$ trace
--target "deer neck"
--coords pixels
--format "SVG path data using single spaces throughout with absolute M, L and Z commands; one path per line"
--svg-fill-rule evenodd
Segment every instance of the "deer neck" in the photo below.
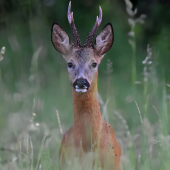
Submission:
M 80 133 L 85 130 L 90 129 L 90 130 L 94 136 L 96 131 L 99 128 L 101 120 L 101 116 L 100 107 L 98 100 L 98 95 L 97 84 L 97 80 L 96 83 L 89 88 L 89 90 L 85 93 L 77 93 L 73 88 L 73 102 L 74 120 L 74 127 L 76 127 L 76 129 L 80 130 Z

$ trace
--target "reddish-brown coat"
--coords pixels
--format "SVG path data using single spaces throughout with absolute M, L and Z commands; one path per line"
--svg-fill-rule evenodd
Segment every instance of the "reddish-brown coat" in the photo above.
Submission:
M 110 125 L 101 118 L 100 106 L 98 101 L 97 80 L 98 71 L 98 67 L 103 57 L 110 49 L 112 45 L 114 39 L 114 35 L 112 26 L 110 23 L 106 25 L 96 38 L 94 43 L 92 46 L 92 40 L 95 32 L 99 26 L 101 22 L 102 18 L 102 10 L 100 6 L 99 9 L 100 13 L 99 18 L 97 16 L 96 22 L 86 41 L 85 46 L 81 45 L 78 33 L 76 28 L 74 24 L 73 14 L 71 11 L 71 1 L 68 8 L 68 19 L 71 26 L 73 32 L 73 36 L 75 41 L 74 46 L 69 37 L 63 29 L 56 23 L 53 24 L 52 29 L 52 40 L 53 44 L 57 51 L 61 53 L 66 61 L 68 65 L 68 70 L 70 82 L 73 87 L 73 97 L 74 119 L 74 124 L 65 134 L 62 141 L 59 153 L 60 157 L 60 166 L 62 170 L 65 169 L 71 169 L 71 165 L 76 166 L 76 168 L 78 163 L 74 164 L 75 160 L 74 158 L 78 158 L 78 162 L 82 170 L 90 169 L 96 166 L 98 160 L 99 160 L 99 164 L 103 169 L 110 170 L 118 170 L 120 161 L 121 154 L 121 150 L 119 145 L 116 139 L 113 129 Z M 85 83 L 82 89 L 82 82 L 78 85 L 77 81 L 83 79 Z
M 112 126 L 102 119 L 97 94 L 98 94 L 97 89 L 97 83 L 91 86 L 89 90 L 85 93 L 78 93 L 73 90 L 73 97 L 74 119 L 74 124 L 65 134 L 61 143 L 60 152 L 59 151 L 61 169 L 63 169 L 67 162 L 68 157 L 72 162 L 74 157 L 79 157 L 81 163 L 81 159 L 85 159 L 84 155 L 90 152 L 97 153 L 95 158 L 99 159 L 100 165 L 103 169 L 109 170 L 114 169 L 118 170 L 119 168 L 121 153 L 121 149 L 118 143 L 113 130 Z M 93 162 L 92 164 L 96 163 L 92 160 Z

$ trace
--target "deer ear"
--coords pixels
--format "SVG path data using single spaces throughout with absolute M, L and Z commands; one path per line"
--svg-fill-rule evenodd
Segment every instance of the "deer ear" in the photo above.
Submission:
M 54 23 L 52 27 L 52 31 L 51 36 L 52 42 L 54 46 L 57 51 L 64 55 L 68 54 L 68 53 L 72 47 L 72 42 L 71 44 L 70 39 L 69 37 L 63 29 L 56 23 Z
M 96 38 L 94 45 L 94 48 L 97 54 L 99 55 L 103 55 L 108 51 L 109 51 L 112 46 L 114 38 L 114 35 L 112 26 L 110 23 L 106 25 Z

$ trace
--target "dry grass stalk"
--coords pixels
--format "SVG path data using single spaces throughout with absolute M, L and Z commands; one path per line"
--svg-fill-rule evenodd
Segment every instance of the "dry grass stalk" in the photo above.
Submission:
M 137 107 L 140 118 L 142 124 L 143 126 L 143 121 L 141 113 L 138 105 L 136 101 L 135 102 L 135 103 Z
M 60 132 L 62 135 L 63 133 L 63 129 L 62 131 L 61 124 L 59 115 L 59 111 L 57 110 L 56 109 L 56 113 L 59 126 Z

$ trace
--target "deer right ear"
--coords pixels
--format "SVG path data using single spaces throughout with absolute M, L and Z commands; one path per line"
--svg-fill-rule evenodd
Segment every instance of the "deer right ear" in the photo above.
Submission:
M 109 51 L 112 46 L 114 38 L 113 29 L 111 24 L 109 23 L 108 23 L 99 34 L 96 38 L 96 40 L 94 44 L 94 48 L 99 55 L 103 55 L 108 51 Z
M 57 51 L 64 55 L 67 55 L 72 47 L 72 42 L 71 44 L 70 39 L 66 32 L 56 23 L 54 23 L 52 27 L 52 31 L 51 36 L 52 42 L 54 46 Z

